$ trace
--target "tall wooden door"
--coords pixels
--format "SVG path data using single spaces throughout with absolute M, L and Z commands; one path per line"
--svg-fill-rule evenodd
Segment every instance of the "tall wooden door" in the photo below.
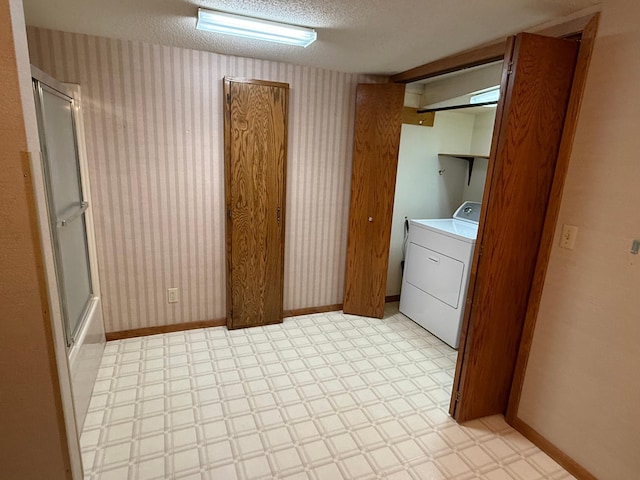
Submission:
M 227 277 L 227 328 L 241 328 L 282 322 L 283 313 L 283 298 L 285 199 L 288 116 L 288 84 L 242 79 L 224 78 L 225 117 L 225 148 L 226 249 Z
M 518 34 L 508 45 L 501 89 L 502 95 L 498 108 L 480 223 L 472 267 L 451 404 L 451 414 L 459 421 L 505 412 L 523 325 L 566 113 L 578 51 L 578 42 L 529 34 Z
M 361 84 L 357 85 L 350 209 L 343 312 L 382 319 L 384 308 L 392 218 L 405 86 L 401 84 Z

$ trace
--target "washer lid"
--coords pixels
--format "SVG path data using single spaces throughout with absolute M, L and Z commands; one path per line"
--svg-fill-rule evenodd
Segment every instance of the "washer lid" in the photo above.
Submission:
M 428 219 L 424 220 L 411 220 L 410 225 L 414 227 L 423 228 L 429 230 L 469 243 L 475 243 L 477 235 L 478 227 L 477 223 L 466 221 L 462 221 L 454 219 Z
M 476 225 L 478 225 L 480 216 L 481 208 L 481 204 L 477 202 L 465 201 L 455 212 L 453 216 L 454 219 L 462 221 L 474 223 Z

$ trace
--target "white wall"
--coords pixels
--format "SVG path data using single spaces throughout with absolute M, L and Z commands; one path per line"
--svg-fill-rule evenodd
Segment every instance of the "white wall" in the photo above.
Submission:
M 413 83 L 406 85 L 405 91 L 404 106 L 418 108 L 422 106 L 422 97 L 424 93 L 424 84 Z
M 471 142 L 471 153 L 482 155 L 489 155 L 491 147 L 492 136 L 496 113 L 496 107 L 492 108 L 487 108 L 487 112 L 485 113 L 476 114 Z
M 601 480 L 638 479 L 640 470 L 640 411 L 637 407 L 640 396 L 640 347 L 640 257 L 629 253 L 632 239 L 640 237 L 639 151 L 640 97 L 637 90 L 640 73 L 640 4 L 635 0 L 605 0 L 604 4 L 561 206 L 558 225 L 571 224 L 579 227 L 575 250 L 559 249 L 559 231 L 556 232 L 524 383 L 518 417 Z
M 421 100 L 422 106 L 435 104 L 487 88 L 495 86 L 500 84 L 503 63 L 502 60 L 483 66 L 463 70 L 452 74 L 439 76 L 424 84 L 424 94 Z
M 401 274 L 402 247 L 404 236 L 404 218 L 431 218 L 450 217 L 461 202 L 467 173 L 467 162 L 456 158 L 446 157 L 438 157 L 438 153 L 468 153 L 471 145 L 474 121 L 474 115 L 451 112 L 438 112 L 435 117 L 434 127 L 407 125 L 402 126 L 392 226 L 389 265 L 387 281 L 387 295 L 395 295 L 400 292 Z M 443 176 L 437 172 L 444 168 Z

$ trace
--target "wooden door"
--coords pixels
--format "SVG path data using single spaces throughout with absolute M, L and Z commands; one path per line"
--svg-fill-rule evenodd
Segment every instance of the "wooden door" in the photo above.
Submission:
M 498 109 L 480 224 L 471 273 L 450 411 L 456 420 L 461 421 L 505 412 L 523 325 L 566 113 L 578 50 L 578 42 L 530 34 L 518 34 L 508 45 L 502 83 L 502 97 Z
M 361 84 L 357 85 L 349 224 L 343 312 L 382 319 L 384 309 L 391 229 L 405 86 L 401 84 Z
M 288 116 L 288 84 L 242 79 L 224 78 L 225 106 L 225 192 L 226 210 L 227 318 L 227 325 L 230 329 L 277 323 L 283 319 L 283 296 L 285 200 Z

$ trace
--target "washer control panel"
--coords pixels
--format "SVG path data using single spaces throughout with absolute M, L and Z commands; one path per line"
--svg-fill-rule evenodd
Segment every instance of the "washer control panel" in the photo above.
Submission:
M 454 212 L 453 219 L 465 221 L 477 224 L 479 223 L 480 214 L 481 210 L 481 203 L 477 202 L 466 201 Z

